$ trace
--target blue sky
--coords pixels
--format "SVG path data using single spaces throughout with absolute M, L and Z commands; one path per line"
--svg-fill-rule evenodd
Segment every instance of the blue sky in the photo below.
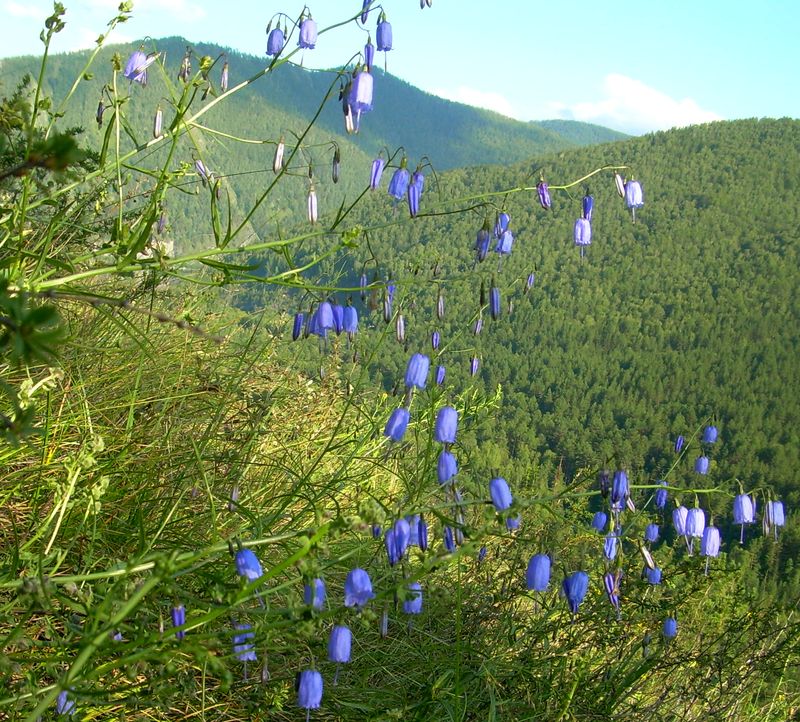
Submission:
M 521 120 L 572 118 L 636 133 L 713 120 L 752 117 L 800 117 L 797 71 L 800 61 L 796 32 L 800 19 L 800 3 L 795 0 L 763 0 L 757 3 L 734 0 L 642 0 L 638 2 L 571 0 L 544 2 L 540 0 L 433 0 L 431 8 L 420 9 L 418 0 L 381 0 L 393 28 L 394 48 L 386 57 L 387 70 L 427 92 L 491 109 Z M 125 42 L 146 36 L 182 35 L 191 41 L 210 41 L 263 57 L 266 42 L 265 27 L 272 13 L 282 11 L 297 17 L 303 2 L 258 0 L 135 0 L 133 18 L 111 35 L 110 41 Z M 38 34 L 53 3 L 46 0 L 0 0 L 0 56 L 40 53 Z M 67 27 L 54 46 L 56 51 L 90 47 L 115 12 L 120 0 L 65 0 Z M 364 45 L 366 33 L 354 23 L 322 35 L 315 50 L 306 52 L 302 62 L 308 67 L 340 66 Z M 321 29 L 361 9 L 361 0 L 312 0 L 309 6 Z M 371 17 L 366 27 L 374 33 L 376 17 Z

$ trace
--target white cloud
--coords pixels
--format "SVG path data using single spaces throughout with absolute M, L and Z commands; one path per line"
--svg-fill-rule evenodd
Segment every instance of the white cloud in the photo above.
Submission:
M 3 8 L 5 11 L 14 17 L 21 18 L 29 18 L 37 20 L 44 20 L 47 16 L 49 14 L 42 9 L 28 5 L 22 5 L 16 2 L 9 1 L 4 3 Z
M 511 118 L 517 117 L 513 105 L 502 95 L 495 92 L 483 91 L 465 86 L 459 86 L 456 90 L 446 89 L 441 89 L 430 91 L 434 94 L 440 97 L 469 105 L 488 109 Z
M 551 104 L 560 117 L 594 123 L 615 129 L 632 133 L 640 133 L 720 120 L 722 116 L 702 108 L 692 98 L 675 99 L 638 80 L 619 74 L 611 74 L 605 77 L 602 89 L 604 98 L 596 102 L 585 102 L 568 105 L 561 103 Z

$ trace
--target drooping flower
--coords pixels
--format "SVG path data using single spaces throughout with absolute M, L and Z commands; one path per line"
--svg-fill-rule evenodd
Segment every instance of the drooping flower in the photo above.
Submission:
M 691 537 L 698 538 L 702 537 L 705 527 L 705 515 L 703 510 L 699 508 L 694 507 L 688 510 L 685 527 L 685 532 L 686 536 Z
M 410 418 L 410 413 L 408 409 L 403 407 L 399 407 L 392 412 L 386 424 L 384 431 L 384 435 L 388 437 L 395 442 L 400 442 L 404 437 Z
M 688 514 L 688 509 L 684 506 L 680 506 L 673 510 L 672 516 L 674 528 L 677 534 L 682 536 L 686 534 L 686 525 Z
M 196 159 L 194 164 L 195 170 L 201 178 L 201 180 L 204 186 L 211 181 L 213 177 L 212 173 L 208 170 L 202 160 Z
M 519 515 L 514 516 L 510 516 L 506 518 L 506 527 L 508 531 L 513 531 L 517 530 L 520 526 L 521 522 L 521 515 L 517 514 Z
M 551 561 L 549 556 L 545 554 L 540 553 L 531 557 L 526 572 L 526 581 L 527 589 L 538 592 L 546 591 L 549 584 L 551 572 Z
M 402 557 L 405 553 L 411 540 L 411 526 L 408 520 L 404 518 L 396 520 L 392 528 L 394 532 L 395 540 L 399 556 Z
M 382 12 L 379 18 L 376 30 L 376 45 L 378 51 L 388 51 L 392 50 L 392 44 L 393 40 L 392 35 L 392 29 L 391 24 L 387 21 L 385 13 Z
M 363 51 L 364 63 L 365 67 L 369 70 L 371 70 L 373 66 L 374 59 L 375 47 L 372 43 L 370 38 L 368 38 L 368 41 L 365 46 Z
M 582 202 L 582 217 L 591 222 L 593 211 L 594 201 L 593 196 L 588 194 L 583 197 Z
M 616 531 L 609 532 L 606 536 L 604 544 L 604 555 L 609 561 L 613 561 L 617 555 L 618 539 L 618 533 Z
M 451 553 L 455 552 L 456 548 L 452 527 L 448 526 L 444 526 L 443 535 L 444 546 L 447 552 Z
M 177 76 L 183 83 L 187 83 L 191 76 L 191 49 L 188 48 L 182 59 Z
M 331 172 L 331 176 L 333 183 L 337 184 L 340 178 L 341 162 L 341 155 L 338 146 L 334 150 L 332 158 Z
M 483 318 L 480 312 L 477 318 L 476 318 L 473 330 L 476 336 L 480 334 L 483 328 Z
M 401 161 L 401 166 L 395 170 L 389 183 L 388 190 L 388 194 L 398 199 L 402 199 L 406 195 L 411 177 L 409 172 L 405 165 L 407 159 L 403 158 Z
M 620 593 L 619 584 L 622 574 L 622 569 L 617 569 L 613 572 L 607 572 L 604 576 L 604 586 L 607 597 L 614 608 L 619 612 L 620 608 Z
M 604 511 L 599 511 L 594 514 L 591 524 L 593 528 L 602 533 L 605 529 L 608 520 L 608 516 Z
M 675 448 L 675 453 L 680 453 L 684 445 L 684 437 L 681 435 L 679 435 L 676 440 L 674 448 Z
M 495 251 L 502 256 L 511 254 L 514 238 L 512 232 L 509 230 L 505 230 L 499 237 L 496 244 Z
M 445 450 L 440 453 L 437 464 L 437 471 L 438 479 L 440 484 L 445 484 L 457 474 L 457 464 L 455 456 L 450 452 Z
M 744 525 L 755 522 L 755 502 L 748 494 L 740 494 L 735 497 L 733 509 L 734 523 L 741 525 L 740 543 L 743 543 Z
M 701 541 L 700 554 L 706 557 L 705 574 L 708 575 L 709 562 L 711 557 L 718 557 L 721 544 L 721 536 L 718 528 L 712 525 L 705 528 Z
M 323 679 L 321 674 L 315 670 L 305 670 L 300 673 L 297 686 L 297 706 L 308 711 L 319 708 L 323 693 Z
M 338 663 L 349 663 L 351 659 L 352 635 L 351 631 L 347 626 L 341 625 L 335 625 L 331 631 L 328 644 L 328 659 L 333 662 Z
M 441 386 L 444 382 L 445 377 L 446 373 L 446 368 L 442 365 L 438 365 L 436 372 L 436 384 Z
M 345 306 L 343 312 L 343 323 L 342 321 L 343 330 L 348 336 L 352 340 L 355 335 L 358 331 L 358 313 L 355 307 L 351 306 Z
M 415 217 L 418 213 L 420 200 L 424 186 L 424 176 L 420 171 L 416 171 L 413 175 L 407 192 L 408 204 L 409 210 L 411 217 Z
M 648 583 L 652 585 L 657 585 L 661 584 L 662 578 L 662 570 L 659 568 L 647 568 L 645 572 Z
M 777 540 L 778 528 L 785 526 L 785 513 L 784 506 L 782 501 L 768 501 L 765 510 L 765 514 L 768 524 L 775 529 L 774 530 L 775 537 Z
M 318 35 L 317 25 L 310 15 L 309 16 L 300 21 L 299 31 L 298 46 L 302 48 L 314 49 Z
M 144 87 L 147 83 L 147 70 L 158 58 L 161 53 L 155 53 L 145 54 L 142 50 L 137 50 L 130 55 L 123 72 L 123 76 L 130 81 L 139 83 Z
M 497 216 L 494 233 L 497 238 L 500 238 L 505 231 L 508 230 L 510 222 L 510 218 L 509 214 L 505 212 L 500 212 Z
M 385 159 L 379 157 L 372 161 L 369 186 L 372 190 L 376 189 L 379 185 L 385 165 Z
M 360 20 L 362 24 L 366 24 L 368 17 L 369 8 L 372 0 L 363 0 L 362 13 L 361 11 Z
M 484 261 L 487 255 L 491 239 L 488 219 L 486 219 L 482 227 L 477 233 L 475 245 L 475 250 L 477 253 L 477 258 L 478 262 Z
M 441 339 L 440 331 L 434 331 L 431 335 L 431 345 L 433 350 L 437 350 L 439 347 Z
M 445 313 L 445 304 L 443 292 L 439 289 L 437 300 L 436 313 L 439 320 L 443 320 Z
M 367 70 L 362 68 L 355 76 L 352 81 L 348 98 L 349 105 L 351 110 L 354 114 L 354 127 L 357 132 L 359 127 L 361 114 L 372 110 L 374 84 L 372 74 Z
M 624 507 L 629 496 L 629 489 L 627 473 L 623 470 L 617 470 L 614 474 L 612 483 L 611 492 L 612 509 L 619 512 Z
M 345 597 L 344 603 L 346 607 L 363 607 L 367 602 L 375 597 L 369 575 L 364 569 L 359 568 L 355 568 L 348 573 L 346 578 L 344 587 Z
M 285 36 L 280 27 L 273 28 L 268 36 L 266 55 L 276 57 L 281 53 L 285 44 Z
M 495 320 L 499 317 L 500 313 L 501 300 L 500 297 L 500 291 L 494 283 L 493 280 L 490 289 L 490 299 L 489 297 L 490 312 L 493 320 Z
M 492 478 L 489 484 L 490 497 L 495 508 L 498 512 L 502 512 L 511 506 L 513 499 L 510 489 L 506 480 L 502 477 Z
M 313 578 L 311 582 L 304 585 L 304 603 L 316 610 L 323 610 L 327 596 L 326 586 L 323 578 Z
M 173 627 L 179 627 L 185 624 L 185 609 L 184 605 L 173 606 L 171 612 L 171 616 Z M 181 640 L 185 637 L 185 633 L 183 630 L 179 630 L 175 632 L 176 639 Z
M 575 221 L 573 233 L 575 246 L 587 246 L 591 244 L 591 224 L 589 220 L 585 218 L 580 218 Z
M 643 199 L 643 195 L 641 185 L 638 181 L 631 179 L 625 183 L 625 199 L 627 207 L 632 210 L 637 208 L 641 208 L 644 204 Z
M 651 523 L 646 526 L 645 532 L 645 539 L 650 543 L 654 543 L 658 540 L 660 531 L 658 524 Z
M 540 203 L 543 209 L 551 209 L 551 199 L 548 184 L 542 180 L 537 185 L 537 191 Z
M 694 467 L 695 472 L 699 474 L 704 475 L 708 473 L 709 463 L 709 459 L 705 455 L 701 455 L 696 459 Z
M 295 314 L 293 323 L 292 340 L 295 341 L 299 338 L 302 332 L 303 325 L 304 319 L 304 315 L 301 311 Z
M 411 595 L 403 601 L 403 611 L 407 614 L 420 614 L 422 610 L 422 588 L 420 582 L 411 582 L 407 588 Z
M 253 551 L 246 548 L 242 548 L 235 554 L 235 563 L 238 574 L 251 582 L 261 577 L 263 573 L 262 567 L 258 559 Z
M 479 358 L 476 356 L 472 356 L 470 360 L 470 375 L 474 377 L 477 373 L 479 366 Z
M 430 363 L 429 357 L 423 354 L 415 353 L 410 359 L 407 365 L 405 377 L 405 385 L 407 389 L 414 388 L 424 390 L 426 386 Z
M 257 661 L 257 657 L 255 651 L 253 642 L 248 641 L 254 639 L 254 633 L 251 629 L 251 625 L 247 624 L 236 624 L 235 627 L 240 633 L 233 636 L 233 649 L 234 653 L 239 660 L 243 662 L 252 661 Z
M 580 605 L 584 599 L 588 590 L 589 577 L 587 573 L 583 571 L 579 571 L 567 576 L 563 581 L 562 588 L 572 614 L 577 614 Z
M 716 442 L 718 437 L 718 431 L 716 426 L 710 425 L 705 427 L 703 434 L 702 441 L 704 443 L 711 444 Z
M 662 480 L 662 481 L 657 482 L 664 487 L 657 490 L 655 494 L 655 505 L 657 509 L 662 510 L 666 507 L 666 505 L 668 498 L 668 493 L 666 488 L 667 482 Z
M 434 427 L 434 439 L 438 442 L 445 444 L 450 444 L 455 443 L 458 423 L 458 412 L 453 406 L 445 406 L 440 409 L 437 415 Z
M 528 276 L 526 281 L 525 290 L 526 295 L 531 289 L 534 285 L 535 281 L 535 275 L 532 271 Z
M 70 692 L 66 690 L 62 690 L 57 697 L 56 706 L 57 715 L 68 716 L 73 716 L 76 712 L 76 703 Z
M 669 640 L 673 639 L 677 635 L 678 629 L 677 621 L 671 617 L 665 620 L 663 626 L 662 632 L 664 637 Z
M 417 544 L 422 551 L 426 551 L 428 547 L 428 526 L 423 516 L 422 518 L 421 516 L 417 524 Z

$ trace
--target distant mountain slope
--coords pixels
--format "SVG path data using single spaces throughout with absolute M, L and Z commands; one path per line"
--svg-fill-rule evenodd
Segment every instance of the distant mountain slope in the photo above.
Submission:
M 597 126 L 567 121 L 520 122 L 492 112 L 443 99 L 424 92 L 375 67 L 375 109 L 365 117 L 359 134 L 346 138 L 370 157 L 385 146 L 391 149 L 403 146 L 414 159 L 425 152 L 438 171 L 473 165 L 501 164 L 581 145 L 619 140 L 623 134 Z M 288 116 L 284 129 L 291 127 L 288 121 L 293 118 L 311 119 L 332 81 L 336 87 L 319 120 L 318 131 L 345 137 L 335 71 L 310 71 L 287 63 L 246 91 L 250 99 L 246 107 L 239 106 L 238 112 L 245 112 L 253 133 L 259 131 L 259 118 Z M 246 55 L 220 47 L 201 43 L 193 46 L 196 58 L 205 55 L 216 57 L 224 51 L 229 56 L 232 85 L 253 75 L 266 66 L 268 58 Z M 94 70 L 96 80 L 81 84 L 77 105 L 83 109 L 83 123 L 89 123 L 97 103 L 101 70 L 109 68 L 108 61 L 114 51 L 125 57 L 138 45 L 112 45 L 104 50 Z M 56 98 L 62 97 L 81 68 L 89 52 L 78 52 L 52 56 L 48 80 Z M 22 73 L 36 70 L 36 58 L 26 57 L 3 60 L 0 66 L 0 93 L 8 95 Z M 192 44 L 179 36 L 154 40 L 154 45 L 165 55 L 168 71 L 174 77 L 185 48 Z M 230 107 L 225 118 L 238 110 Z

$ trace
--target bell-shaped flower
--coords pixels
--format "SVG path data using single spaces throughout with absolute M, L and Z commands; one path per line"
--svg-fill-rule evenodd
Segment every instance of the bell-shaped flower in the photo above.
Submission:
M 407 589 L 410 595 L 403 601 L 403 611 L 407 614 L 420 614 L 422 610 L 422 588 L 420 582 L 413 582 L 408 585 Z
M 734 519 L 734 523 L 739 524 L 747 524 L 755 522 L 755 505 L 751 497 L 746 494 L 740 494 L 735 497 L 733 511 Z
M 387 21 L 385 13 L 382 12 L 379 18 L 376 30 L 376 45 L 378 51 L 388 51 L 392 50 L 392 45 L 393 41 L 391 24 Z
M 514 516 L 510 516 L 506 518 L 506 527 L 508 531 L 513 531 L 517 530 L 520 526 L 521 522 L 521 515 Z
M 537 192 L 541 206 L 545 209 L 551 209 L 551 199 L 548 184 L 542 180 L 537 185 Z
M 419 211 L 419 205 L 424 186 L 424 176 L 420 171 L 416 171 L 413 175 L 407 192 L 407 197 L 409 210 L 411 217 L 416 217 Z
M 604 531 L 608 521 L 608 516 L 604 511 L 599 511 L 594 514 L 591 524 L 593 528 L 602 533 Z
M 439 455 L 437 465 L 437 471 L 438 479 L 440 484 L 445 484 L 457 474 L 457 464 L 455 456 L 451 452 L 444 450 Z
M 242 548 L 235 554 L 235 563 L 238 574 L 251 582 L 261 577 L 263 573 L 262 567 L 258 559 L 253 551 L 246 548 Z
M 604 576 L 604 586 L 607 597 L 614 608 L 619 612 L 620 608 L 620 592 L 619 585 L 622 575 L 622 571 L 618 569 L 613 572 L 607 572 Z
M 446 368 L 442 365 L 438 365 L 436 372 L 436 384 L 440 386 L 444 383 L 446 372 Z
M 417 544 L 422 551 L 426 551 L 428 547 L 428 527 L 427 523 L 423 517 L 420 518 L 417 524 Z
M 305 670 L 300 673 L 297 683 L 297 707 L 308 710 L 320 708 L 323 691 L 323 679 L 321 674 L 315 670 Z
M 323 610 L 327 596 L 326 586 L 323 578 L 313 578 L 311 582 L 304 585 L 304 604 L 311 607 L 316 610 Z
M 407 408 L 401 407 L 393 411 L 388 420 L 384 430 L 384 435 L 388 437 L 394 442 L 398 442 L 402 440 L 405 434 L 410 418 L 410 413 Z
M 646 568 L 645 574 L 647 579 L 648 583 L 652 585 L 660 585 L 662 580 L 662 570 L 659 568 Z
M 525 290 L 526 295 L 533 287 L 535 282 L 535 273 L 531 272 L 526 279 Z
M 609 561 L 613 561 L 616 558 L 618 545 L 618 535 L 615 530 L 606 535 L 604 546 L 604 555 Z
M 334 325 L 333 328 L 338 336 L 343 331 L 344 325 L 344 307 L 335 303 L 331 305 L 333 316 Z
M 687 513 L 685 528 L 685 534 L 688 536 L 698 538 L 702 537 L 705 527 L 705 514 L 703 510 L 693 506 Z
M 434 427 L 434 439 L 438 442 L 445 444 L 450 444 L 455 443 L 458 423 L 458 413 L 454 407 L 450 406 L 445 406 L 440 409 L 437 415 Z
M 372 43 L 370 38 L 368 38 L 368 41 L 365 46 L 363 52 L 364 64 L 367 69 L 371 71 L 373 65 L 374 59 L 375 47 Z
M 76 703 L 70 691 L 66 690 L 62 690 L 58 695 L 56 702 L 56 711 L 59 716 L 67 716 L 71 717 L 75 715 L 76 711 Z
M 479 358 L 476 356 L 472 356 L 470 359 L 470 375 L 474 377 L 477 373 L 479 366 Z
M 716 426 L 710 425 L 705 427 L 702 438 L 702 442 L 708 444 L 712 444 L 716 442 L 718 437 L 718 431 Z
M 253 640 L 255 636 L 250 624 L 236 624 L 235 629 L 240 633 L 233 635 L 233 649 L 234 653 L 239 660 L 243 662 L 252 661 L 257 661 L 254 645 L 251 640 Z
M 132 53 L 127 60 L 123 74 L 125 78 L 133 82 L 136 82 L 144 86 L 147 84 L 147 70 L 158 58 L 161 53 L 155 53 L 145 54 L 142 50 L 137 50 Z
M 352 340 L 354 336 L 358 331 L 358 313 L 355 307 L 351 306 L 345 306 L 343 312 L 343 319 L 342 324 L 343 330 L 348 336 Z
M 483 228 L 477 234 L 475 251 L 477 252 L 477 258 L 478 262 L 482 262 L 487 258 L 491 238 L 487 229 Z
M 285 36 L 280 27 L 273 28 L 268 36 L 266 54 L 269 56 L 277 57 L 283 49 L 285 44 Z
M 452 527 L 448 526 L 444 526 L 443 535 L 444 546 L 447 552 L 451 553 L 455 552 L 456 548 Z
M 719 529 L 711 524 L 704 529 L 701 541 L 700 552 L 701 555 L 707 557 L 706 566 L 706 575 L 708 571 L 708 558 L 715 557 L 719 555 L 721 543 L 721 537 Z
M 371 190 L 378 189 L 385 165 L 385 161 L 383 158 L 379 157 L 372 161 L 369 184 Z
M 664 637 L 669 640 L 673 639 L 677 634 L 678 630 L 678 626 L 677 622 L 674 618 L 670 617 L 665 620 L 663 624 L 662 632 Z
M 699 474 L 704 475 L 708 473 L 709 465 L 709 459 L 705 455 L 701 455 L 696 459 L 694 467 L 695 472 Z
M 304 320 L 304 315 L 301 311 L 295 314 L 293 323 L 292 340 L 295 341 L 299 338 L 302 332 Z
M 542 592 L 546 590 L 549 585 L 551 573 L 551 561 L 549 556 L 545 554 L 540 553 L 531 557 L 527 567 L 526 576 L 526 581 L 527 589 L 538 592 Z
M 681 536 L 686 535 L 686 526 L 688 515 L 688 509 L 684 506 L 678 506 L 672 513 L 673 523 L 676 533 Z
M 657 509 L 662 510 L 666 507 L 667 502 L 668 498 L 668 493 L 666 488 L 667 484 L 664 480 L 657 482 L 665 488 L 660 488 L 656 491 L 655 496 L 655 505 Z
M 372 110 L 373 96 L 373 78 L 370 72 L 365 69 L 361 69 L 352 80 L 348 97 L 349 106 L 354 116 L 355 131 L 359 128 L 361 114 Z
M 384 535 L 384 543 L 388 561 L 390 566 L 395 566 L 401 559 L 401 555 L 398 549 L 395 532 L 393 528 L 389 528 Z
M 501 512 L 507 509 L 511 506 L 513 499 L 510 489 L 506 480 L 502 477 L 492 478 L 489 484 L 489 490 L 491 499 L 496 511 Z
M 359 568 L 355 568 L 348 573 L 345 581 L 344 590 L 345 596 L 344 603 L 346 607 L 363 607 L 367 602 L 375 597 L 369 575 L 364 569 Z
M 406 159 L 401 160 L 401 166 L 395 170 L 389 183 L 388 190 L 388 194 L 398 199 L 402 199 L 406 195 L 411 178 L 410 173 L 405 166 Z
M 393 529 L 395 537 L 395 542 L 400 558 L 404 555 L 408 547 L 411 540 L 411 526 L 408 520 L 404 518 L 400 518 L 393 524 Z
M 627 473 L 623 470 L 617 470 L 614 474 L 611 489 L 611 495 L 612 509 L 620 512 L 625 505 L 629 496 L 629 487 Z
M 766 506 L 766 513 L 770 526 L 777 527 L 781 527 L 785 526 L 785 509 L 782 501 L 776 501 L 769 501 Z
M 360 20 L 362 24 L 366 24 L 368 17 L 369 10 L 371 3 L 375 0 L 363 0 L 362 11 L 361 10 Z
M 431 335 L 431 345 L 433 350 L 437 350 L 440 346 L 441 336 L 439 331 L 434 331 Z
M 594 201 L 593 196 L 588 194 L 583 197 L 582 202 L 582 217 L 590 222 L 592 219 Z
M 660 532 L 658 524 L 651 523 L 646 526 L 645 532 L 645 540 L 650 543 L 654 543 L 658 540 Z
M 500 212 L 497 216 L 494 232 L 496 238 L 500 238 L 504 232 L 508 230 L 510 222 L 510 218 L 509 214 L 505 212 Z
M 340 663 L 349 663 L 351 659 L 352 635 L 351 631 L 347 626 L 341 625 L 335 625 L 331 631 L 328 644 L 328 658 L 331 662 Z
M 575 221 L 573 232 L 574 244 L 577 246 L 587 246 L 591 244 L 591 224 L 589 220 L 582 217 Z
M 477 318 L 476 318 L 473 330 L 476 336 L 480 334 L 483 328 L 483 318 L 480 312 Z
M 489 299 L 490 313 L 494 321 L 499 317 L 501 310 L 500 290 L 495 286 L 493 281 L 490 290 L 490 297 Z
M 512 249 L 514 238 L 512 232 L 509 230 L 505 230 L 499 237 L 496 244 L 495 251 L 502 256 L 509 255 Z
M 404 344 L 406 339 L 406 334 L 405 319 L 403 314 L 398 314 L 395 321 L 395 333 L 396 339 L 400 344 Z
M 589 578 L 587 573 L 583 571 L 578 571 L 566 577 L 562 583 L 562 590 L 572 614 L 577 614 L 580 605 L 586 596 L 588 589 Z
M 405 377 L 405 385 L 407 389 L 413 388 L 417 388 L 421 390 L 425 389 L 430 366 L 430 361 L 429 357 L 423 354 L 415 353 L 408 362 Z
M 300 21 L 299 32 L 298 47 L 303 48 L 314 49 L 318 35 L 317 25 L 310 15 L 309 16 Z
M 675 449 L 675 453 L 679 454 L 682 450 L 685 442 L 684 436 L 680 435 L 676 438 L 674 449 Z
M 173 627 L 179 627 L 185 624 L 185 609 L 184 605 L 173 606 L 171 612 L 171 616 Z M 185 636 L 185 632 L 182 630 L 179 630 L 174 633 L 178 640 L 182 640 Z
M 643 199 L 643 194 L 640 182 L 639 181 L 633 180 L 628 180 L 625 185 L 625 198 L 626 204 L 629 209 L 641 208 L 644 204 Z

